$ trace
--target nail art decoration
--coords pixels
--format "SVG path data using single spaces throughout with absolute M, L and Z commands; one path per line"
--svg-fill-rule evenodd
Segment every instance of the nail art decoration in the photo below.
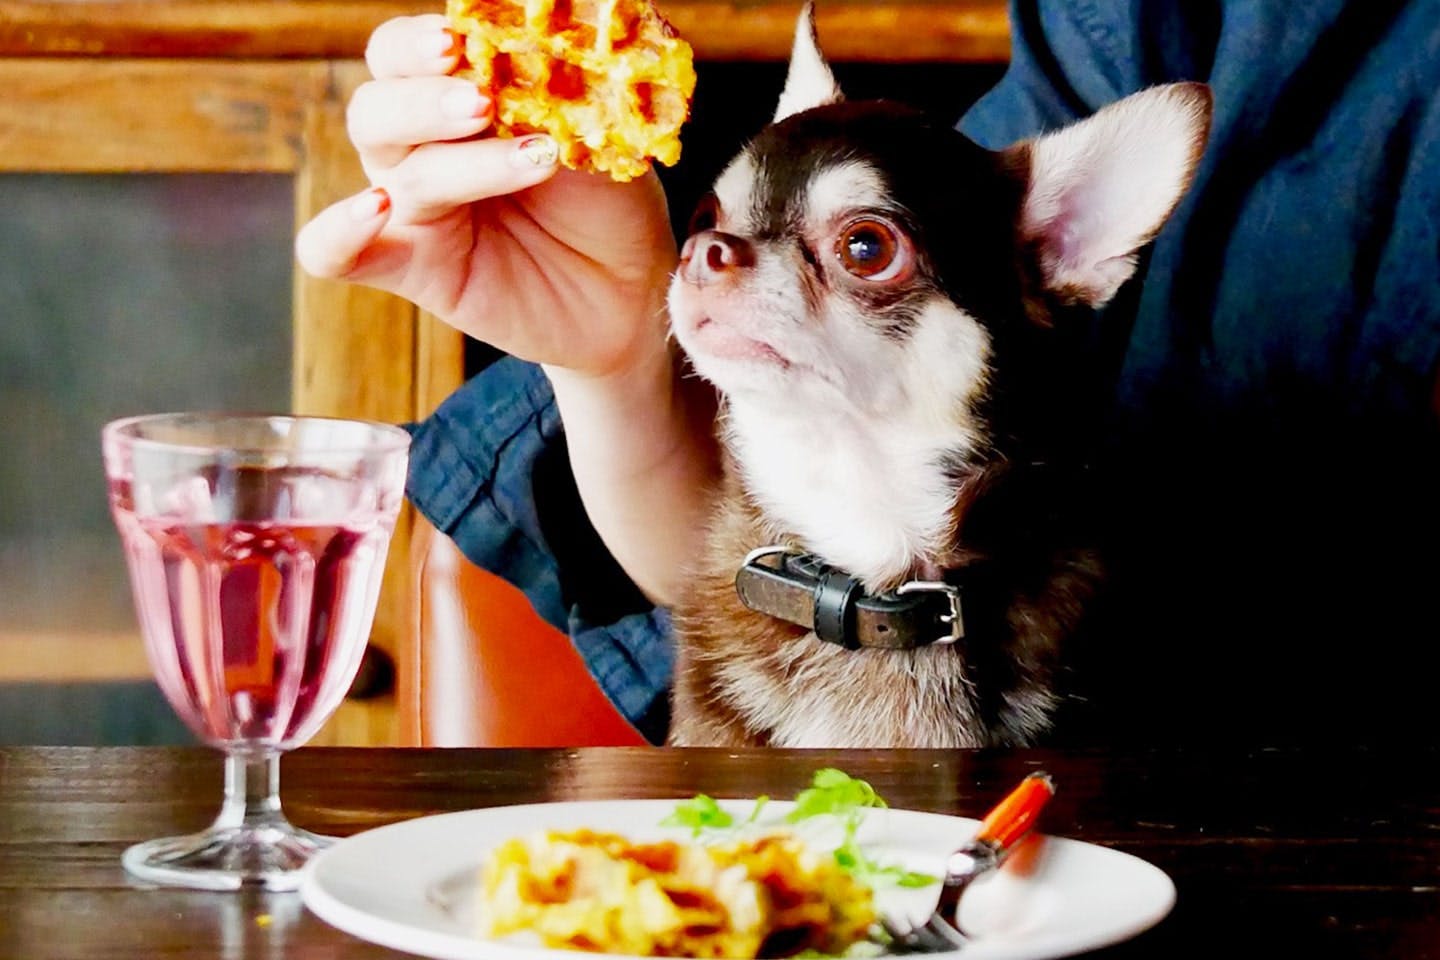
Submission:
M 519 142 L 517 149 L 519 156 L 536 167 L 546 167 L 554 165 L 558 159 L 558 147 L 554 139 L 546 135 L 533 135 L 524 138 Z

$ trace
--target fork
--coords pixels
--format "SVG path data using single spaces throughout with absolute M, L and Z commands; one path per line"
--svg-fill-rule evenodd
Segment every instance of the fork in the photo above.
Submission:
M 934 910 L 924 922 L 917 924 L 888 917 L 881 917 L 881 925 L 889 941 L 890 953 L 903 954 L 948 952 L 963 948 L 970 939 L 958 925 L 957 910 L 961 896 L 973 881 L 999 867 L 1023 837 L 1028 834 L 1042 809 L 1056 792 L 1053 780 L 1047 773 L 1037 772 L 1029 775 L 985 816 L 974 837 L 953 852 L 947 860 L 940 896 Z

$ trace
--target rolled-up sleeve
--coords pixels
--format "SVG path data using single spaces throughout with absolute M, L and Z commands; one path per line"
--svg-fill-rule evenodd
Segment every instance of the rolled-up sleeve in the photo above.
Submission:
M 645 601 L 605 549 L 584 515 L 568 465 L 561 421 L 548 380 L 536 365 L 504 357 L 470 380 L 427 419 L 409 427 L 413 440 L 407 494 L 416 508 L 472 562 L 519 587 L 545 621 L 568 634 L 592 675 L 619 711 L 651 741 L 663 740 L 667 717 L 666 696 L 674 663 L 668 612 Z

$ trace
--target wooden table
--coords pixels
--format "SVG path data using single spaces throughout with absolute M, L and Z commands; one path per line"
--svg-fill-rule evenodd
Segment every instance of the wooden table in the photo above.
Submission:
M 1407 752 L 1093 753 L 918 751 L 729 752 L 643 748 L 537 751 L 311 748 L 285 758 L 281 780 L 286 809 L 295 823 L 341 836 L 409 817 L 493 805 L 559 799 L 687 796 L 702 790 L 720 796 L 793 795 L 820 765 L 835 765 L 867 779 L 897 807 L 976 815 L 1027 772 L 1041 766 L 1055 774 L 1061 790 L 1046 815 L 1048 831 L 1136 853 L 1168 871 L 1178 886 L 1177 908 L 1158 928 L 1102 954 L 1107 957 L 1440 957 L 1440 749 Z M 118 863 L 123 847 L 141 839 L 205 826 L 215 811 L 221 788 L 219 756 L 202 749 L 0 748 L 0 958 L 373 958 L 402 956 L 354 939 L 309 915 L 294 894 L 222 894 L 148 888 L 129 881 Z

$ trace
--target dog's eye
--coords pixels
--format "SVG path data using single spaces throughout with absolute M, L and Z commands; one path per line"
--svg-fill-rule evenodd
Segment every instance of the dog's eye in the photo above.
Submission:
M 842 265 L 850 274 L 869 281 L 882 282 L 898 277 L 908 264 L 908 246 L 902 234 L 888 223 L 875 219 L 859 219 L 847 225 L 837 237 L 836 253 Z
M 709 194 L 700 200 L 690 220 L 687 232 L 691 235 L 707 230 L 715 229 L 718 224 L 720 209 L 718 200 L 713 194 Z

